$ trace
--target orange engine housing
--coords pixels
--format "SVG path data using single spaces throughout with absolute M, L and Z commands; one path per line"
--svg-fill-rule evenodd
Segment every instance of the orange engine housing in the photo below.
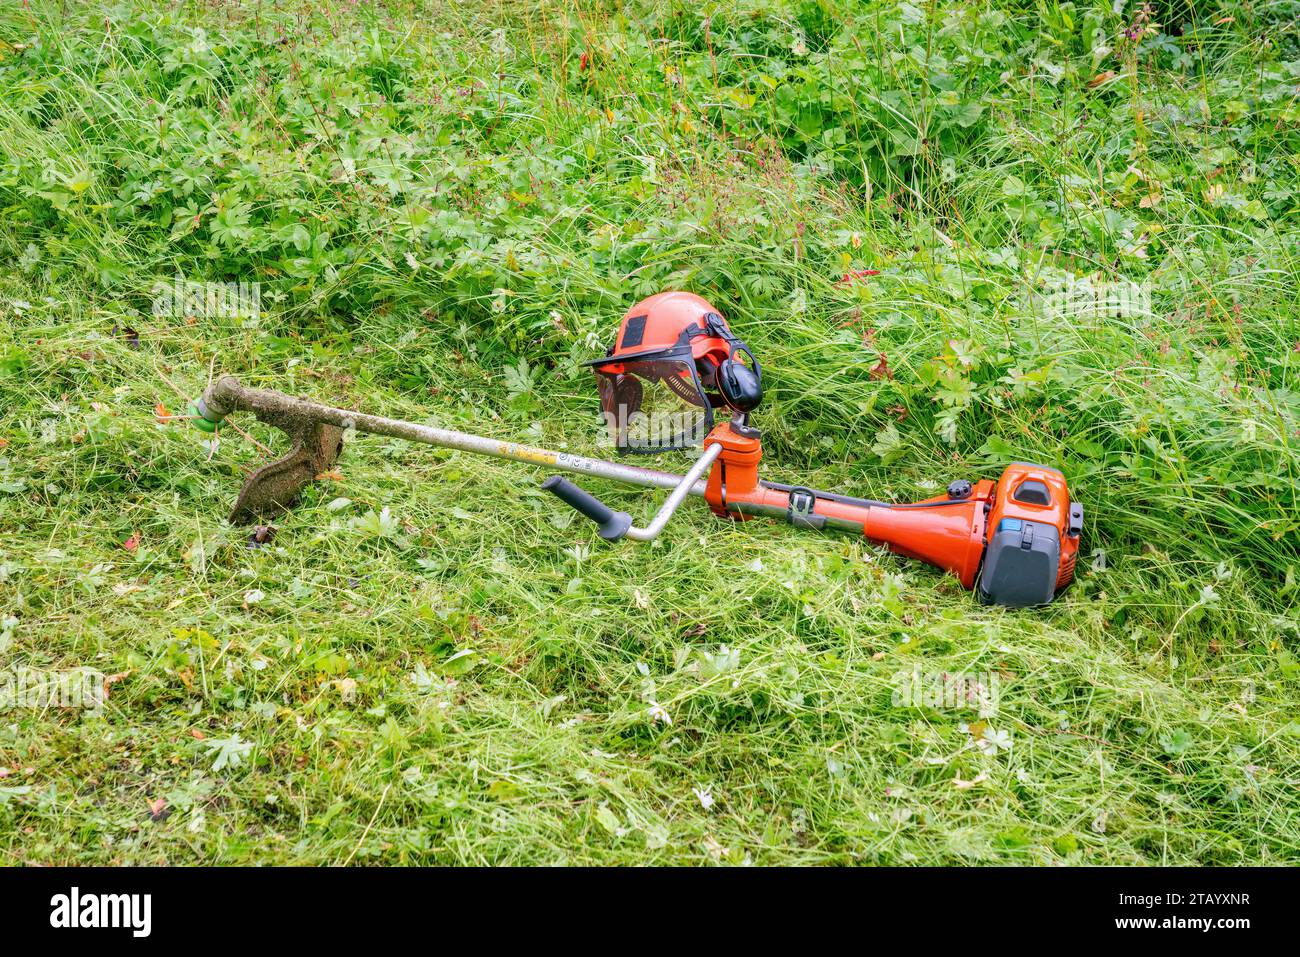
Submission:
M 1059 591 L 1073 580 L 1081 529 L 1082 509 L 1070 500 L 1070 494 L 1063 474 L 1058 469 L 1025 463 L 1015 463 L 1007 467 L 998 481 L 998 486 L 1004 493 L 995 499 L 987 524 L 989 528 L 998 529 L 1006 518 L 1048 524 L 1057 529 L 1060 539 L 1060 556 L 1055 588 Z M 1048 488 L 1048 501 L 1044 503 L 1023 500 L 1019 495 L 1026 483 L 1037 482 Z
M 758 467 L 763 453 L 758 431 L 728 422 L 713 427 L 704 446 L 719 444 L 724 448 L 709 474 L 704 497 L 716 515 L 742 520 L 755 517 L 784 519 L 798 526 L 864 535 L 902 555 L 929 563 L 953 573 L 967 589 L 980 585 L 980 597 L 987 601 L 1016 606 L 1045 603 L 1072 580 L 1082 521 L 1082 508 L 1071 502 L 1063 474 L 1049 467 L 1017 463 L 1008 467 L 997 481 L 979 480 L 960 498 L 944 495 L 908 504 L 885 503 L 758 480 Z

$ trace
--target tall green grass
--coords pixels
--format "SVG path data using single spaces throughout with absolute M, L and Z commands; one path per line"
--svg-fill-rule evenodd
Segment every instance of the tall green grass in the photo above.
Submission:
M 711 5 L 562 3 L 342 6 L 131 3 L 100 11 L 40 2 L 0 12 L 0 620 L 0 666 L 92 667 L 115 677 L 103 715 L 9 711 L 0 731 L 0 845 L 12 862 L 921 863 L 1282 863 L 1296 860 L 1297 422 L 1296 43 L 1288 6 L 1111 11 L 1111 3 L 931 5 L 747 2 Z M 222 521 L 240 481 L 277 437 L 248 421 L 213 443 L 169 418 L 218 371 L 330 402 L 546 445 L 599 453 L 593 384 L 582 370 L 635 298 L 675 286 L 708 295 L 764 361 L 769 396 L 760 414 L 769 476 L 857 494 L 911 496 L 1027 458 L 1063 467 L 1088 516 L 1078 583 L 1048 609 L 1013 613 L 979 606 L 951 580 L 857 542 L 684 512 L 654 547 L 608 547 L 540 492 L 529 469 L 362 436 L 262 549 Z M 154 316 L 155 284 L 259 281 L 264 314 L 231 318 Z M 994 673 L 1003 693 L 991 716 L 896 703 L 898 675 Z M 1143 288 L 1138 308 L 1054 313 L 1051 293 L 1081 279 Z M 593 482 L 598 493 L 641 516 L 653 508 L 643 494 Z

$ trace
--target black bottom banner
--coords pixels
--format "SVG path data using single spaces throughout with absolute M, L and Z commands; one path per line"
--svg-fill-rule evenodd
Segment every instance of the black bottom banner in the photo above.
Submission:
M 1294 869 L 1061 869 L 661 870 L 99 869 L 0 869 L 0 923 L 10 940 L 44 935 L 121 943 L 302 945 L 364 943 L 369 946 L 391 933 L 487 933 L 482 942 L 500 945 L 502 935 L 537 941 L 567 927 L 588 943 L 633 944 L 648 927 L 662 946 L 668 916 L 711 925 L 731 946 L 750 936 L 762 943 L 777 922 L 797 933 L 919 934 L 930 946 L 959 939 L 992 941 L 998 932 L 1045 932 L 1048 940 L 1076 942 L 1100 937 L 1184 941 L 1193 934 L 1227 947 L 1240 935 L 1262 930 L 1278 933 L 1287 926 L 1298 885 Z M 590 936 L 601 929 L 618 936 Z

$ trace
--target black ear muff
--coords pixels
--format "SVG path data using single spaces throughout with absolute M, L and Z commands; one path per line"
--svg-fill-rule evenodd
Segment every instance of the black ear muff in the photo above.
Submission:
M 763 393 L 760 376 L 755 370 L 735 359 L 730 358 L 723 361 L 718 369 L 717 378 L 719 389 L 730 406 L 738 412 L 750 412 L 760 404 Z

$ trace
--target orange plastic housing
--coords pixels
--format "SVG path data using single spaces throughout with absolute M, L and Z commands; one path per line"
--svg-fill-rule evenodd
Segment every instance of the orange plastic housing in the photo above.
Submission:
M 986 546 L 986 528 L 996 528 L 1001 518 L 1018 518 L 1050 523 L 1059 529 L 1061 552 L 1057 589 L 1072 579 L 1079 539 L 1068 534 L 1069 498 L 1063 475 L 1054 469 L 1016 464 L 1008 467 L 998 481 L 979 480 L 965 499 L 950 499 L 946 494 L 912 504 L 871 503 L 833 494 L 762 482 L 757 478 L 762 449 L 759 436 L 735 431 L 729 421 L 715 426 L 705 441 L 705 447 L 719 443 L 724 449 L 708 476 L 705 498 L 716 515 L 742 520 L 757 517 L 788 519 L 798 524 L 862 534 L 899 554 L 923 561 L 952 572 L 967 589 L 974 587 Z M 1041 481 L 1051 489 L 1051 505 L 1041 506 L 1011 500 L 1011 492 L 1026 480 Z M 810 512 L 792 508 L 792 497 L 797 505 L 811 503 Z
M 1020 463 L 1015 463 L 1007 467 L 998 481 L 999 493 L 988 518 L 988 527 L 996 530 L 1003 519 L 1010 518 L 1052 524 L 1057 528 L 1060 542 L 1060 562 L 1056 587 L 1058 591 L 1069 584 L 1073 577 L 1080 538 L 1068 534 L 1070 496 L 1064 476 L 1059 470 L 1043 466 Z M 1051 504 L 1041 505 L 1017 500 L 1016 492 L 1024 482 L 1042 482 L 1050 491 Z

